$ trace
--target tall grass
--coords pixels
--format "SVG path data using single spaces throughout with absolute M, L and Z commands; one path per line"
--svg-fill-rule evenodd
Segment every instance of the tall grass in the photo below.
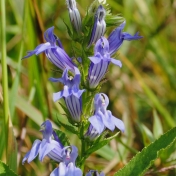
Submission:
M 85 165 L 86 170 L 90 169 L 104 170 L 107 175 L 112 175 L 135 155 L 135 153 L 150 143 L 163 133 L 175 125 L 176 119 L 176 83 L 175 79 L 176 75 L 175 67 L 176 61 L 175 52 L 176 30 L 175 9 L 175 1 L 170 0 L 166 1 L 125 0 L 121 1 L 107 0 L 113 12 L 122 15 L 126 20 L 126 25 L 125 30 L 132 34 L 138 31 L 144 38 L 138 41 L 125 42 L 117 54 L 116 57 L 122 61 L 123 65 L 122 69 L 111 66 L 106 76 L 108 83 L 102 87 L 102 91 L 108 95 L 110 100 L 109 108 L 112 110 L 114 115 L 120 118 L 125 122 L 126 130 L 125 134 L 121 135 L 120 140 L 114 140 L 108 145 L 99 150 L 88 158 Z M 8 130 L 8 115 L 10 111 L 15 136 L 18 142 L 20 156 L 19 160 L 18 173 L 21 175 L 45 175 L 49 174 L 54 164 L 50 164 L 46 158 L 43 165 L 36 160 L 29 165 L 21 166 L 21 159 L 31 146 L 35 137 L 41 138 L 39 131 L 39 125 L 47 118 L 51 119 L 56 125 L 58 116 L 64 121 L 66 121 L 61 106 L 52 102 L 52 93 L 58 91 L 60 87 L 52 84 L 48 81 L 48 77 L 60 77 L 60 73 L 55 71 L 57 68 L 50 63 L 42 54 L 38 56 L 33 56 L 29 59 L 21 60 L 28 50 L 32 50 L 40 43 L 44 43 L 43 34 L 48 27 L 55 26 L 55 32 L 62 42 L 63 46 L 70 57 L 73 54 L 72 43 L 68 43 L 69 39 L 63 20 L 68 22 L 69 18 L 66 6 L 65 1 L 51 0 L 39 1 L 41 0 L 30 0 L 26 1 L 16 0 L 1 0 L 1 63 L 2 73 L 0 77 L 2 81 L 3 99 L 3 110 L 0 109 L 0 123 L 1 139 L 4 141 L 0 143 L 0 156 L 3 161 L 5 157 L 4 153 L 7 148 Z M 169 166 L 172 168 L 162 172 L 163 175 L 174 174 L 174 170 L 171 166 L 175 165 L 175 144 L 166 151 L 161 154 L 157 161 L 154 162 L 149 174 L 154 174 L 154 170 L 158 171 Z M 77 4 L 82 16 L 86 13 L 86 8 L 92 1 L 77 0 Z M 71 137 L 71 143 L 76 144 L 78 141 L 75 135 L 65 132 Z M 21 138 L 25 128 L 25 137 Z M 112 29 L 107 29 L 109 34 Z M 5 131 L 4 136 L 2 136 L 2 131 Z

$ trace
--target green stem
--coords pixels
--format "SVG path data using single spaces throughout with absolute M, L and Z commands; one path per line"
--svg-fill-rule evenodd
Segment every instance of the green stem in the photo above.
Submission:
M 8 79 L 7 70 L 6 53 L 6 22 L 5 5 L 5 0 L 1 0 L 1 51 L 2 55 L 1 59 L 2 65 L 2 78 L 3 96 L 3 101 L 4 119 L 5 137 L 5 151 L 8 145 L 7 143 L 8 141 L 8 121 L 9 115 L 8 117 L 9 110 L 8 93 Z M 7 155 L 7 150 L 6 152 L 6 157 Z M 7 158 L 6 159 L 7 161 Z
M 86 142 L 84 138 L 84 125 L 82 124 L 80 128 L 80 133 L 81 147 L 81 158 L 80 156 L 81 159 L 85 157 L 84 156 L 86 151 Z M 84 162 L 85 161 L 81 160 L 80 165 L 80 167 L 83 173 L 84 173 Z
M 81 157 L 82 159 L 85 153 L 85 145 L 86 147 L 85 142 L 86 142 L 83 138 L 81 141 L 82 145 L 81 146 Z M 82 162 L 81 165 L 81 169 L 84 174 L 84 162 Z

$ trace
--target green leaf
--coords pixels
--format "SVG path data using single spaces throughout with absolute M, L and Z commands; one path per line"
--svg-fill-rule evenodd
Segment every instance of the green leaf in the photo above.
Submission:
M 40 126 L 42 123 L 44 118 L 43 117 L 40 111 L 39 111 L 26 100 L 20 96 L 18 94 L 17 96 L 16 103 L 16 107 L 20 109 L 23 112 L 37 124 Z
M 59 102 L 60 105 L 65 112 L 67 116 L 67 117 L 71 116 L 71 115 L 67 107 L 63 105 L 63 104 Z
M 77 136 L 78 134 L 78 132 L 74 127 L 63 123 L 58 119 L 57 123 L 61 126 L 62 126 L 66 129 L 72 133 L 76 134 Z
M 141 131 L 143 139 L 144 145 L 147 146 L 148 145 L 155 140 L 153 134 L 152 133 L 148 128 L 148 127 L 142 124 L 143 125 L 139 124 L 138 125 Z
M 84 158 L 83 159 L 83 160 L 87 158 L 89 155 L 103 147 L 109 143 L 113 138 L 118 137 L 116 136 L 120 133 L 118 131 L 116 134 L 99 142 L 94 141 L 96 142 L 87 150 Z
M 155 109 L 153 112 L 154 121 L 153 130 L 154 137 L 156 138 L 160 137 L 163 133 L 163 130 L 161 122 Z
M 54 130 L 56 133 L 58 137 L 63 145 L 64 146 L 70 146 L 70 143 L 68 137 L 67 138 L 66 134 L 59 130 L 55 129 Z
M 107 145 L 105 145 L 105 146 L 95 152 L 97 154 L 101 156 L 107 160 L 110 161 L 114 158 L 114 156 L 118 155 L 118 153 L 114 151 Z
M 7 165 L 1 161 L 0 162 L 0 176 L 17 176 L 17 174 L 16 174 L 10 169 L 8 165 Z
M 73 36 L 73 35 L 72 31 L 69 26 L 68 26 L 64 20 L 63 21 L 67 29 L 68 34 L 70 37 L 71 39 Z
M 153 160 L 155 160 L 158 156 L 158 152 L 170 146 L 176 139 L 176 127 L 174 127 L 159 138 L 159 139 L 152 143 L 147 147 L 146 147 L 133 158 L 127 165 L 114 175 L 117 176 L 139 176 L 144 174 L 147 169 L 151 166 Z
M 120 16 L 116 15 L 109 15 L 111 14 L 105 16 L 107 17 L 105 19 L 107 27 L 116 26 L 117 26 L 124 22 L 124 18 Z
M 3 121 L 1 119 L 0 124 L 0 140 L 1 138 L 0 147 L 0 158 L 2 158 L 5 147 L 5 132 L 4 134 L 5 126 L 3 125 Z

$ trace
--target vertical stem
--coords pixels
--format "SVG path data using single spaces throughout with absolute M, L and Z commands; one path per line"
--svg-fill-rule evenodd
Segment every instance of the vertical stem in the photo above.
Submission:
M 82 159 L 85 153 L 85 146 L 86 146 L 85 142 L 86 142 L 83 138 L 81 141 L 81 157 Z M 85 162 L 81 163 L 81 169 L 84 174 L 84 163 Z
M 81 139 L 80 137 L 81 141 L 81 160 L 85 155 L 85 154 L 87 146 L 86 142 L 84 138 L 84 125 L 82 124 L 80 128 L 80 135 Z M 84 161 L 82 160 L 81 164 L 80 162 L 80 167 L 83 173 L 84 173 L 84 165 L 85 159 Z
M 7 157 L 7 152 L 6 148 L 8 139 L 8 121 L 9 115 L 8 117 L 9 110 L 8 93 L 8 79 L 7 70 L 6 53 L 6 23 L 5 6 L 5 0 L 1 0 L 1 51 L 2 55 L 1 53 L 2 71 L 2 78 L 3 96 L 3 101 L 4 119 L 5 137 L 5 145 L 6 155 Z M 7 158 L 6 159 L 7 161 Z

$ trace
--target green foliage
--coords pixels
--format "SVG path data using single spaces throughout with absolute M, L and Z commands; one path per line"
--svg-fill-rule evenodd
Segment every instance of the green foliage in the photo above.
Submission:
M 67 138 L 66 134 L 59 130 L 54 129 L 54 130 L 56 133 L 58 137 L 63 145 L 64 146 L 70 146 L 70 143 L 68 137 Z
M 1 161 L 0 162 L 0 176 L 17 176 L 17 174 L 16 174 L 10 169 L 8 165 L 7 165 Z
M 127 176 L 140 175 L 144 174 L 147 169 L 151 166 L 153 160 L 154 161 L 158 156 L 158 152 L 168 147 L 173 143 L 175 142 L 176 138 L 176 127 L 167 132 L 163 135 L 157 140 L 152 143 L 148 146 L 146 147 L 133 158 L 126 166 L 115 174 L 115 176 Z
M 99 87 L 98 90 L 107 94 L 110 98 L 110 104 L 109 108 L 116 117 L 120 116 L 125 123 L 126 132 L 112 141 L 110 145 L 106 145 L 98 150 L 86 160 L 85 170 L 93 169 L 104 170 L 107 176 L 117 172 L 117 167 L 128 163 L 129 157 L 146 146 L 143 151 L 147 153 L 151 146 L 155 147 L 155 155 L 146 161 L 155 159 L 157 155 L 162 162 L 156 167 L 150 164 L 146 164 L 147 167 L 139 169 L 142 173 L 149 166 L 158 170 L 176 163 L 176 159 L 175 146 L 174 142 L 163 150 L 159 149 L 164 148 L 163 143 L 159 148 L 154 141 L 150 146 L 149 144 L 161 136 L 166 131 L 175 126 L 176 118 L 176 94 L 175 67 L 176 63 L 175 56 L 175 45 L 176 37 L 175 28 L 176 24 L 175 20 L 175 8 L 174 1 L 152 1 L 138 0 L 134 1 L 128 0 L 119 1 L 107 0 L 107 3 L 103 5 L 109 11 L 106 16 L 107 28 L 106 37 L 122 21 L 126 20 L 126 25 L 124 30 L 134 35 L 138 30 L 144 38 L 138 41 L 125 42 L 115 57 L 121 60 L 124 66 L 120 69 L 110 65 L 106 75 L 106 83 Z M 37 127 L 47 118 L 62 126 L 70 131 L 69 138 L 74 144 L 78 145 L 78 139 L 75 137 L 77 133 L 77 127 L 73 128 L 65 122 L 65 115 L 58 123 L 57 118 L 57 114 L 67 114 L 68 118 L 69 115 L 64 108 L 52 101 L 52 93 L 60 90 L 60 84 L 54 85 L 47 81 L 50 76 L 55 77 L 60 77 L 59 73 L 50 71 L 56 69 L 42 54 L 36 57 L 34 56 L 21 62 L 21 58 L 25 55 L 26 51 L 32 50 L 40 43 L 44 43 L 43 33 L 48 27 L 55 26 L 55 32 L 63 44 L 64 48 L 71 58 L 74 52 L 76 57 L 82 57 L 83 63 L 78 63 L 82 76 L 82 87 L 88 87 L 86 78 L 90 60 L 86 57 L 92 55 L 93 46 L 87 49 L 87 43 L 89 40 L 94 19 L 94 15 L 99 3 L 97 0 L 93 1 L 77 0 L 77 6 L 81 14 L 83 26 L 81 35 L 78 37 L 70 26 L 68 13 L 66 9 L 65 1 L 49 0 L 42 1 L 38 0 L 34 1 L 6 0 L 6 36 L 6 44 L 8 76 L 9 106 L 13 127 L 14 135 L 22 146 L 19 152 L 22 156 L 29 150 L 35 137 L 41 137 Z M 30 176 L 32 175 L 37 176 L 49 174 L 47 169 L 49 165 L 47 161 L 42 164 L 34 160 L 30 165 L 23 165 L 19 164 L 18 171 L 20 175 Z M 0 108 L 0 156 L 2 160 L 4 159 L 6 144 L 5 127 L 3 121 L 4 117 L 2 108 Z M 88 97 L 89 101 L 83 108 L 85 119 L 92 114 L 89 109 L 95 90 L 88 96 L 83 94 L 84 98 Z M 22 127 L 27 131 L 24 141 L 19 138 Z M 90 153 L 93 152 L 100 147 L 93 144 Z M 9 139 L 9 144 L 14 143 L 13 135 Z M 8 166 L 0 163 L 4 171 Z M 137 159 L 132 162 L 138 169 L 138 163 L 134 163 Z M 0 107 L 2 105 L 1 94 L 0 95 Z M 110 163 L 116 156 L 116 162 Z M 0 52 L 0 59 L 2 59 L 2 49 Z M 69 41 L 74 38 L 74 42 Z M 13 148 L 14 145 L 8 145 Z M 106 163 L 101 166 L 100 163 Z M 118 173 L 124 173 L 123 170 Z M 142 155 L 138 154 L 137 158 Z M 91 3 L 91 7 L 87 8 Z M 3 74 L 0 79 L 2 81 Z M 169 170 L 166 174 L 170 174 Z
M 74 127 L 63 123 L 58 119 L 58 122 L 57 120 L 58 125 L 63 127 L 72 133 L 78 135 L 78 132 Z

